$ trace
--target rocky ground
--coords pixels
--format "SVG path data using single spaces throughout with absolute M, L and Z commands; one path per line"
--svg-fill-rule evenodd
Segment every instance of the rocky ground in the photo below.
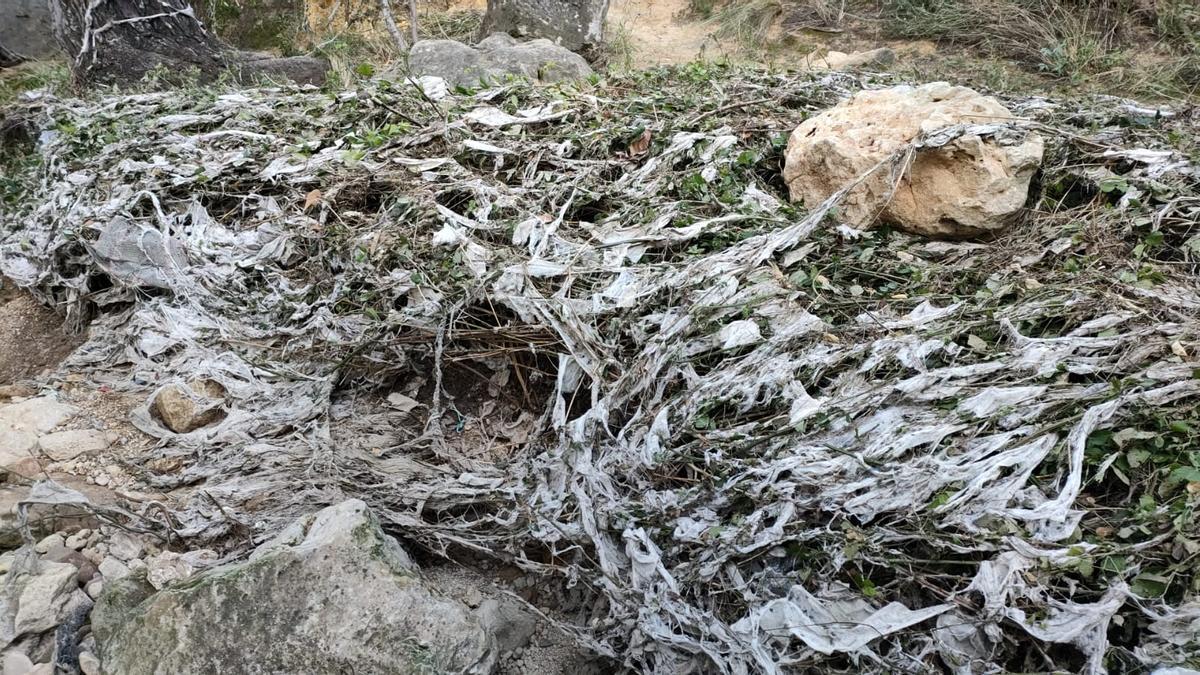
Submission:
M 138 479 L 139 469 L 131 460 L 142 455 L 153 439 L 129 424 L 135 401 L 70 372 L 61 362 L 83 339 L 66 334 L 60 317 L 8 286 L 0 310 L 0 339 L 4 340 L 4 375 L 0 380 L 0 545 L 9 550 L 0 555 L 0 641 L 5 642 L 3 675 L 82 673 L 196 672 L 229 668 L 228 650 L 249 654 L 265 642 L 265 660 L 300 653 L 305 659 L 269 672 L 313 672 L 313 650 L 271 643 L 268 635 L 247 631 L 247 624 L 233 617 L 219 620 L 233 631 L 216 643 L 210 631 L 196 644 L 179 643 L 173 636 L 160 645 L 147 626 L 172 632 L 182 628 L 164 620 L 122 629 L 127 614 L 146 597 L 209 568 L 220 567 L 222 576 L 240 573 L 216 550 L 181 547 L 147 527 L 142 530 L 123 507 L 163 506 L 162 515 L 186 490 L 158 492 Z M 510 569 L 509 584 L 497 585 L 495 569 L 481 571 L 440 561 L 421 571 L 358 503 L 328 513 L 325 533 L 333 538 L 365 525 L 375 540 L 309 541 L 325 570 L 299 560 L 304 578 L 285 582 L 249 577 L 238 598 L 214 600 L 212 611 L 223 616 L 269 606 L 303 588 L 310 594 L 297 600 L 313 613 L 345 592 L 352 617 L 364 611 L 363 598 L 380 598 L 379 614 L 361 614 L 373 626 L 395 626 L 396 637 L 379 639 L 403 648 L 377 650 L 379 672 L 392 672 L 397 654 L 417 659 L 403 673 L 492 672 L 503 675 L 585 673 L 596 667 L 578 644 L 546 618 L 549 608 L 537 609 L 536 580 Z M 155 414 L 169 427 L 185 433 L 215 422 L 211 407 L 193 404 L 189 397 L 221 396 L 198 383 L 193 389 L 166 390 L 155 403 Z M 370 453 L 395 437 L 386 433 L 387 420 L 346 416 L 335 432 L 344 442 Z M 351 558 L 378 548 L 389 552 L 375 573 L 347 574 Z M 369 660 L 365 644 L 341 644 L 332 649 L 335 658 L 358 670 Z M 410 599 L 387 596 L 395 569 L 418 581 Z M 473 631 L 474 652 L 447 648 L 454 630 Z M 368 641 L 367 633 L 346 618 L 336 620 L 357 641 Z M 415 621 L 436 622 L 423 628 L 393 622 L 400 610 Z M 460 613 L 465 623 L 454 629 L 443 624 L 447 610 Z M 110 654 L 104 659 L 93 632 L 105 634 Z M 326 639 L 327 617 L 316 624 L 313 639 Z M 209 666 L 202 665 L 202 650 L 220 645 Z M 187 623 L 201 612 L 187 599 L 171 598 L 188 606 Z M 93 610 L 103 591 L 110 588 L 108 604 Z M 433 631 L 415 645 L 406 643 L 423 630 Z M 140 645 L 136 650 L 123 647 L 122 634 Z M 147 661 L 146 644 L 162 661 Z M 443 659 L 467 659 L 451 666 Z M 257 601 L 244 595 L 263 592 Z

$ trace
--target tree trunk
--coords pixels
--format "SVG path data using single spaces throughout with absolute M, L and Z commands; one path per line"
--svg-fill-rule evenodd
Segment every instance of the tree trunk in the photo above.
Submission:
M 488 6 L 483 25 L 483 38 L 494 32 L 504 32 L 517 37 L 547 38 L 571 50 L 593 55 L 603 42 L 604 24 L 610 0 L 488 0 Z
M 16 65 L 24 61 L 24 57 L 11 51 L 5 47 L 3 43 L 0 43 L 0 68 L 8 68 Z
M 232 50 L 204 28 L 187 0 L 50 0 L 56 37 L 71 61 L 73 74 L 79 83 L 129 84 L 140 80 L 152 71 L 161 74 L 166 82 L 179 81 L 194 75 L 201 81 L 211 81 L 229 68 L 238 76 L 250 78 L 256 75 L 277 76 L 303 83 L 319 83 L 324 81 L 325 63 L 319 60 L 302 57 L 281 59 L 259 54 Z
M 149 72 L 158 69 L 171 76 L 180 77 L 194 71 L 202 79 L 212 79 L 225 68 L 224 49 L 217 39 L 205 30 L 185 0 L 101 0 L 97 3 L 87 0 L 53 0 L 51 4 L 56 36 L 64 51 L 72 61 L 72 71 L 80 83 L 128 83 L 140 80 Z

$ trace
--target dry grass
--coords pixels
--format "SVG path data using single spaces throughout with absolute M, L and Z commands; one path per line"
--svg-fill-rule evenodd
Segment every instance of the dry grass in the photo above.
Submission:
M 1152 11 L 1130 0 L 885 0 L 881 4 L 872 2 L 883 34 L 890 37 L 931 40 L 966 47 L 984 57 L 1008 59 L 1029 70 L 1072 85 L 1100 84 L 1106 89 L 1162 98 L 1189 98 L 1195 96 L 1200 74 L 1200 32 L 1200 11 L 1188 0 L 1164 0 L 1155 4 Z

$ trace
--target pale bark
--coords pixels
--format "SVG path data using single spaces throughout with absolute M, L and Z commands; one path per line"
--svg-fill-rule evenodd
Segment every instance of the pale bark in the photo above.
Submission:
M 408 48 L 407 42 L 395 21 L 390 2 L 390 0 L 379 0 L 380 7 L 380 11 L 382 15 L 387 29 L 392 38 L 397 49 L 402 52 L 407 52 Z

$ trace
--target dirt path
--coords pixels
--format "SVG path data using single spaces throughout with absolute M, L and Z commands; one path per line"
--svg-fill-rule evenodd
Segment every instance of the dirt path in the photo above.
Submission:
M 712 36 L 712 26 L 687 18 L 688 6 L 687 0 L 614 0 L 609 13 L 609 25 L 610 37 L 623 32 L 633 43 L 632 66 L 636 68 L 658 65 L 687 63 L 702 56 L 710 58 L 731 54 L 733 49 L 723 45 Z

